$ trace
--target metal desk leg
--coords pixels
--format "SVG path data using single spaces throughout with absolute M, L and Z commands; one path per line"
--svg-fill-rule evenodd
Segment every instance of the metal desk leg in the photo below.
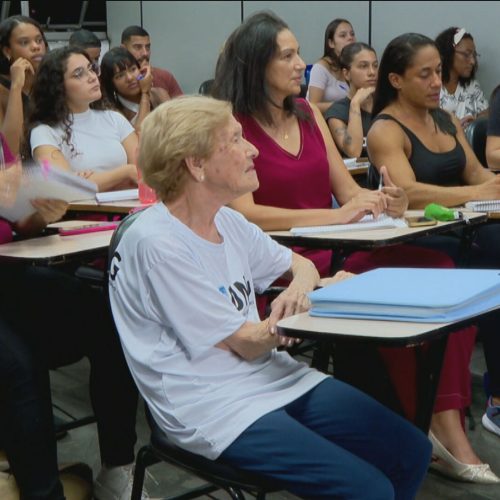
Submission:
M 313 358 L 312 357 L 311 367 L 323 372 L 327 374 L 330 358 L 333 355 L 334 347 L 334 343 L 330 340 L 318 340 L 314 349 Z
M 416 362 L 417 366 L 417 410 L 415 418 L 415 425 L 421 429 L 424 433 L 428 433 L 433 412 L 435 399 L 439 382 L 443 360 L 448 338 L 447 334 L 427 344 L 420 345 L 415 347 Z
M 469 225 L 463 229 L 460 241 L 459 248 L 458 263 L 458 267 L 469 267 L 470 260 L 471 256 L 471 250 L 472 246 L 476 233 L 477 227 Z

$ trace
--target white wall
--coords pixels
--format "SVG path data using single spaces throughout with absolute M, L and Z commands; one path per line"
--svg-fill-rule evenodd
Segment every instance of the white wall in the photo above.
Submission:
M 141 25 L 140 8 L 141 1 L 106 1 L 107 19 L 107 26 L 108 38 L 110 42 L 110 47 L 114 47 L 119 45 L 121 41 L 121 34 L 123 29 L 131 25 Z
M 369 24 L 369 1 L 267 1 L 247 0 L 241 1 L 107 1 L 108 33 L 112 47 L 119 44 L 121 31 L 128 25 L 140 23 L 141 3 L 143 16 L 143 26 L 151 34 L 153 51 L 152 58 L 154 64 L 172 71 L 186 94 L 196 92 L 201 82 L 212 77 L 219 50 L 227 36 L 239 25 L 242 14 L 246 17 L 259 10 L 270 9 L 285 20 L 295 34 L 301 46 L 301 52 L 306 63 L 313 63 L 322 55 L 324 31 L 327 24 L 336 17 L 345 17 L 351 21 L 359 40 L 368 42 Z M 496 55 L 500 47 L 500 32 L 497 27 L 500 16 L 500 2 L 474 1 L 470 2 L 424 1 L 397 2 L 376 0 L 372 3 L 372 44 L 381 58 L 385 45 L 397 35 L 410 31 L 420 32 L 434 38 L 442 30 L 451 26 L 463 26 L 474 36 L 478 52 L 482 55 L 478 77 L 487 97 L 500 80 L 500 69 Z
M 306 64 L 312 64 L 323 55 L 324 39 L 324 34 L 327 24 L 336 18 L 347 18 L 352 24 L 357 37 L 361 41 L 368 41 L 369 18 L 368 13 L 368 1 L 271 1 L 243 1 L 243 9 L 245 18 L 260 10 L 271 10 L 286 22 L 295 35 L 300 45 L 301 55 Z

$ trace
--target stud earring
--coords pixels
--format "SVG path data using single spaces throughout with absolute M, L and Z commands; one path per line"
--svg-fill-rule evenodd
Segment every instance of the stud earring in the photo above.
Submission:
M 202 173 L 199 178 L 199 181 L 202 182 L 204 181 L 205 177 L 203 173 Z

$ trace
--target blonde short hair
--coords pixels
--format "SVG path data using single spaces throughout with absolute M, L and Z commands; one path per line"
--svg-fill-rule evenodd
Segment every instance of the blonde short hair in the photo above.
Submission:
M 209 158 L 215 150 L 215 132 L 229 122 L 232 112 L 230 103 L 209 97 L 193 95 L 178 97 L 162 104 L 147 116 L 142 125 L 138 161 L 145 182 L 156 191 L 159 198 L 163 201 L 174 201 L 181 193 L 189 176 L 184 159 L 190 156 L 201 159 Z

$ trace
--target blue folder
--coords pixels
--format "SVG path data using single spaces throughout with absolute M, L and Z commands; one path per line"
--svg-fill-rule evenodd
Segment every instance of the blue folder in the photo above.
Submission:
M 500 270 L 456 269 L 379 268 L 315 291 L 308 294 L 312 304 L 309 315 L 330 317 L 425 322 L 445 322 L 456 321 L 480 314 L 500 306 Z

